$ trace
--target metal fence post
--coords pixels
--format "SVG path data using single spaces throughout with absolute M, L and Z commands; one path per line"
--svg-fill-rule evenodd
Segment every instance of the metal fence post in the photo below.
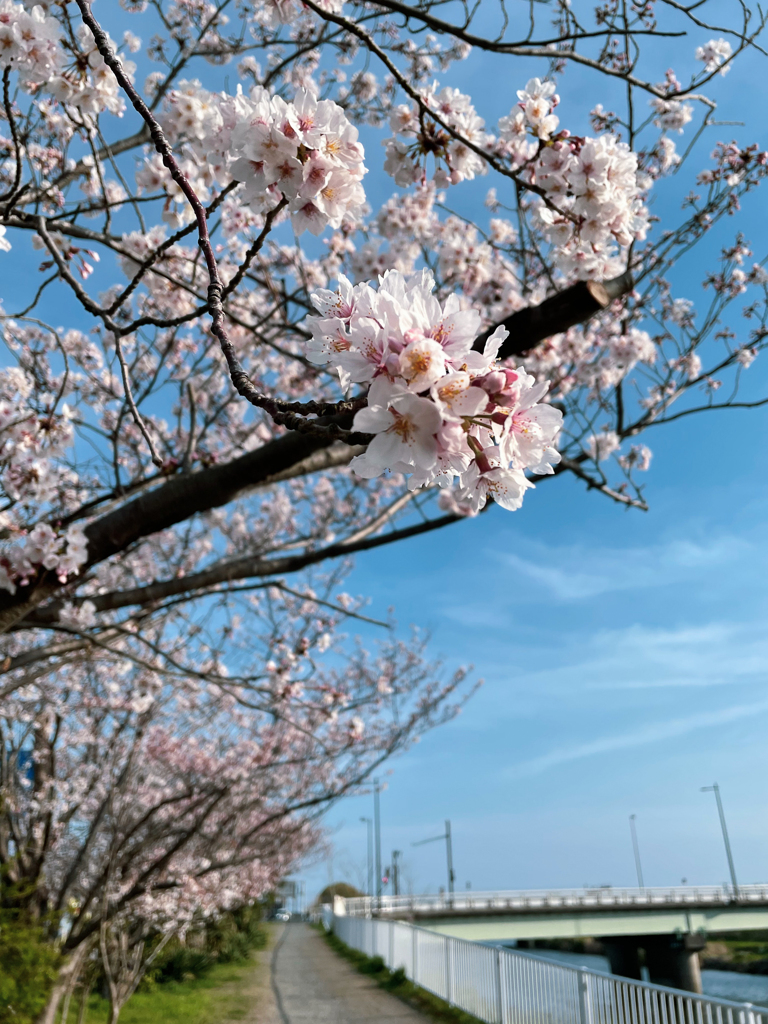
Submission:
M 752 1003 L 745 1003 L 744 1008 L 739 1015 L 742 1024 L 756 1024 L 756 1017 Z
M 418 984 L 418 933 L 416 928 L 412 926 L 412 974 L 411 979 L 414 983 Z
M 395 924 L 394 920 L 390 920 L 389 925 L 389 955 L 388 966 L 390 970 L 394 969 L 394 930 Z
M 502 977 L 502 968 L 501 961 L 502 951 L 498 946 L 496 949 L 496 988 L 499 1012 L 498 1013 L 498 1020 L 499 1024 L 506 1024 L 506 1019 L 504 1001 L 504 997 Z
M 452 989 L 451 966 L 450 943 L 450 936 L 444 936 L 445 971 L 446 985 L 446 1001 L 450 1004 L 452 1004 Z
M 592 1011 L 590 993 L 587 972 L 583 969 L 579 969 L 579 1006 L 580 1024 L 592 1024 Z

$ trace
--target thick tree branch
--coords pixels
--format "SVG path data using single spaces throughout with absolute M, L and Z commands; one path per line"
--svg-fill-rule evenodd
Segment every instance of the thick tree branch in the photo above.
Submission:
M 504 326 L 509 332 L 509 336 L 502 346 L 499 357 L 504 359 L 525 354 L 550 337 L 585 321 L 608 308 L 614 300 L 630 292 L 634 286 L 631 271 L 605 282 L 581 281 L 551 296 L 538 305 L 527 307 L 512 314 L 498 324 L 491 325 L 474 343 L 474 349 L 482 350 L 486 340 L 499 326 Z
M 136 541 L 187 520 L 194 514 L 225 505 L 250 487 L 268 482 L 273 475 L 284 473 L 313 454 L 317 450 L 328 446 L 329 440 L 292 432 L 230 462 L 195 473 L 173 477 L 166 483 L 134 498 L 89 525 L 85 530 L 88 541 L 88 566 L 95 565 L 124 550 Z M 0 631 L 6 631 L 41 602 L 54 594 L 60 588 L 54 572 L 48 572 L 31 585 L 17 589 L 15 596 L 3 591 L 0 595 Z
M 75 602 L 80 603 L 86 599 L 93 603 L 97 611 L 108 611 L 135 605 L 148 605 L 179 594 L 202 592 L 245 578 L 276 576 L 293 573 L 326 560 L 350 555 L 360 551 L 369 550 L 436 530 L 462 520 L 462 516 L 448 514 L 436 519 L 416 524 L 373 537 L 359 537 L 298 554 L 269 558 L 250 556 L 217 564 L 202 572 L 153 583 L 146 586 L 86 597 Z M 57 601 L 30 614 L 18 627 L 25 628 L 49 625 L 57 621 L 62 602 Z

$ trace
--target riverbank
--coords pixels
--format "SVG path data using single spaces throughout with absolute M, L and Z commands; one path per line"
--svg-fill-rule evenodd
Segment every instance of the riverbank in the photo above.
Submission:
M 768 932 L 743 933 L 723 934 L 716 936 L 710 936 L 706 946 L 700 955 L 701 968 L 754 975 L 768 975 Z

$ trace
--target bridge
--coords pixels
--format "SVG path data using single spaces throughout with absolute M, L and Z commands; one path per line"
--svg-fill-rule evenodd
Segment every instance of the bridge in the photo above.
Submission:
M 506 892 L 464 892 L 449 894 L 367 897 L 335 901 L 334 914 L 414 923 L 432 932 L 458 939 L 487 943 L 523 942 L 532 940 L 596 938 L 602 942 L 613 973 L 631 979 L 641 979 L 641 949 L 652 982 L 678 989 L 701 993 L 698 953 L 705 946 L 707 934 L 734 931 L 768 930 L 768 884 L 740 886 L 700 886 L 696 887 L 510 891 Z

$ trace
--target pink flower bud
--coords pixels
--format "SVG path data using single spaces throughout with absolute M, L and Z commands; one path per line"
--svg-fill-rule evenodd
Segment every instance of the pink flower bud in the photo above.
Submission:
M 422 331 L 415 329 L 409 329 L 404 332 L 404 343 L 399 343 L 394 340 L 396 339 L 389 339 L 388 344 L 390 349 L 397 352 L 402 351 L 403 346 L 410 344 L 415 341 L 419 341 L 423 340 L 425 336 Z M 400 344 L 399 348 L 395 347 Z
M 394 379 L 396 377 L 400 375 L 400 363 L 399 356 L 394 353 L 389 354 L 384 363 L 385 369 L 390 378 Z
M 492 371 L 474 380 L 472 385 L 482 388 L 490 396 L 494 395 L 503 390 L 507 384 L 505 372 L 501 370 Z

